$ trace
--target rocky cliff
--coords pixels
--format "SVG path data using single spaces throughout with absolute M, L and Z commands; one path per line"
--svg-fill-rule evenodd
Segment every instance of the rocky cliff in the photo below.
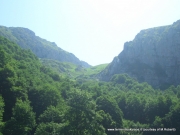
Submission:
M 147 82 L 156 88 L 165 88 L 171 85 L 176 85 L 180 84 L 180 20 L 179 20 L 172 24 L 173 25 L 152 28 L 140 31 L 136 36 L 133 41 L 127 42 L 124 44 L 124 48 L 122 52 L 118 56 L 114 58 L 112 62 L 108 65 L 106 69 L 102 71 L 99 75 L 100 79 L 107 81 L 115 74 L 126 73 L 132 77 L 136 78 L 140 82 Z
M 83 61 L 81 61 L 73 54 L 65 51 L 57 46 L 56 43 L 52 42 L 50 42 L 37 36 L 36 36 L 34 32 L 26 28 L 16 27 L 8 27 L 0 26 L 0 36 L 2 36 L 16 43 L 25 49 L 30 49 L 37 57 L 41 58 L 45 58 L 50 59 L 57 60 L 61 62 L 70 62 L 74 64 L 79 65 L 83 67 L 89 67 L 91 66 L 87 63 Z

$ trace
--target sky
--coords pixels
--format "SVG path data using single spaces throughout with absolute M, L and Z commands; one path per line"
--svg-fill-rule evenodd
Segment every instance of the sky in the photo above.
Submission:
M 64 50 L 72 53 L 81 60 L 85 61 L 93 66 L 106 63 L 110 63 L 123 49 L 125 42 L 133 40 L 134 38 L 140 30 L 155 27 L 173 24 L 176 21 L 180 19 L 180 0 L 0 0 L 0 25 L 11 27 L 24 27 L 34 31 L 36 35 L 42 38 L 55 43 Z

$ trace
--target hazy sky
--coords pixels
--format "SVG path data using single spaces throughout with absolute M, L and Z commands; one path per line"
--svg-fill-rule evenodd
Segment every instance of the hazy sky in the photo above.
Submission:
M 49 41 L 54 42 L 61 48 L 76 55 L 79 59 L 87 62 L 92 65 L 96 65 L 106 63 L 110 63 L 116 55 L 117 56 L 122 50 L 125 42 L 128 41 L 133 40 L 135 36 L 140 30 L 164 25 L 169 25 L 176 21 L 180 19 L 180 0 L 0 0 L 0 25 L 6 26 L 21 27 L 29 28 L 36 33 L 36 35 Z

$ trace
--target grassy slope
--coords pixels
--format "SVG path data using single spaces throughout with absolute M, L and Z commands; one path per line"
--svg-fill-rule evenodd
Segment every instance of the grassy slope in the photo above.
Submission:
M 96 75 L 100 72 L 105 69 L 105 67 L 109 64 L 99 64 L 101 65 L 94 66 L 90 68 L 87 68 L 87 70 L 84 75 L 88 76 L 92 77 L 90 76 L 95 76 Z
M 95 78 L 96 75 L 104 69 L 105 69 L 105 67 L 109 64 L 103 64 L 95 66 L 88 68 L 83 68 L 82 66 L 78 66 L 74 64 L 67 62 L 60 62 L 55 60 L 49 59 L 40 59 L 43 64 L 44 65 L 48 67 L 61 74 L 61 75 L 68 76 L 72 78 L 81 78 L 81 77 L 89 79 L 91 78 Z

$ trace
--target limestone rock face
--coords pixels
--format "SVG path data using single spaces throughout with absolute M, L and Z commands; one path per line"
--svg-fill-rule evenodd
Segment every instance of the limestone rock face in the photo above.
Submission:
M 91 66 L 87 63 L 83 61 L 80 61 L 75 55 L 64 50 L 57 46 L 55 42 L 50 42 L 37 36 L 36 36 L 34 32 L 26 28 L 16 27 L 8 27 L 0 26 L 0 36 L 2 36 L 16 43 L 25 49 L 30 49 L 37 57 L 41 58 L 45 58 L 50 59 L 57 60 L 61 62 L 70 62 L 77 65 L 81 65 L 83 67 L 89 67 Z
M 147 82 L 156 88 L 164 88 L 170 85 L 176 85 L 180 84 L 180 20 L 179 20 L 171 25 L 153 28 L 148 29 L 140 31 L 136 36 L 133 41 L 127 42 L 124 44 L 124 48 L 122 52 L 108 65 L 106 69 L 99 74 L 101 80 L 107 81 L 115 74 L 127 73 L 132 77 L 136 78 L 140 82 Z

